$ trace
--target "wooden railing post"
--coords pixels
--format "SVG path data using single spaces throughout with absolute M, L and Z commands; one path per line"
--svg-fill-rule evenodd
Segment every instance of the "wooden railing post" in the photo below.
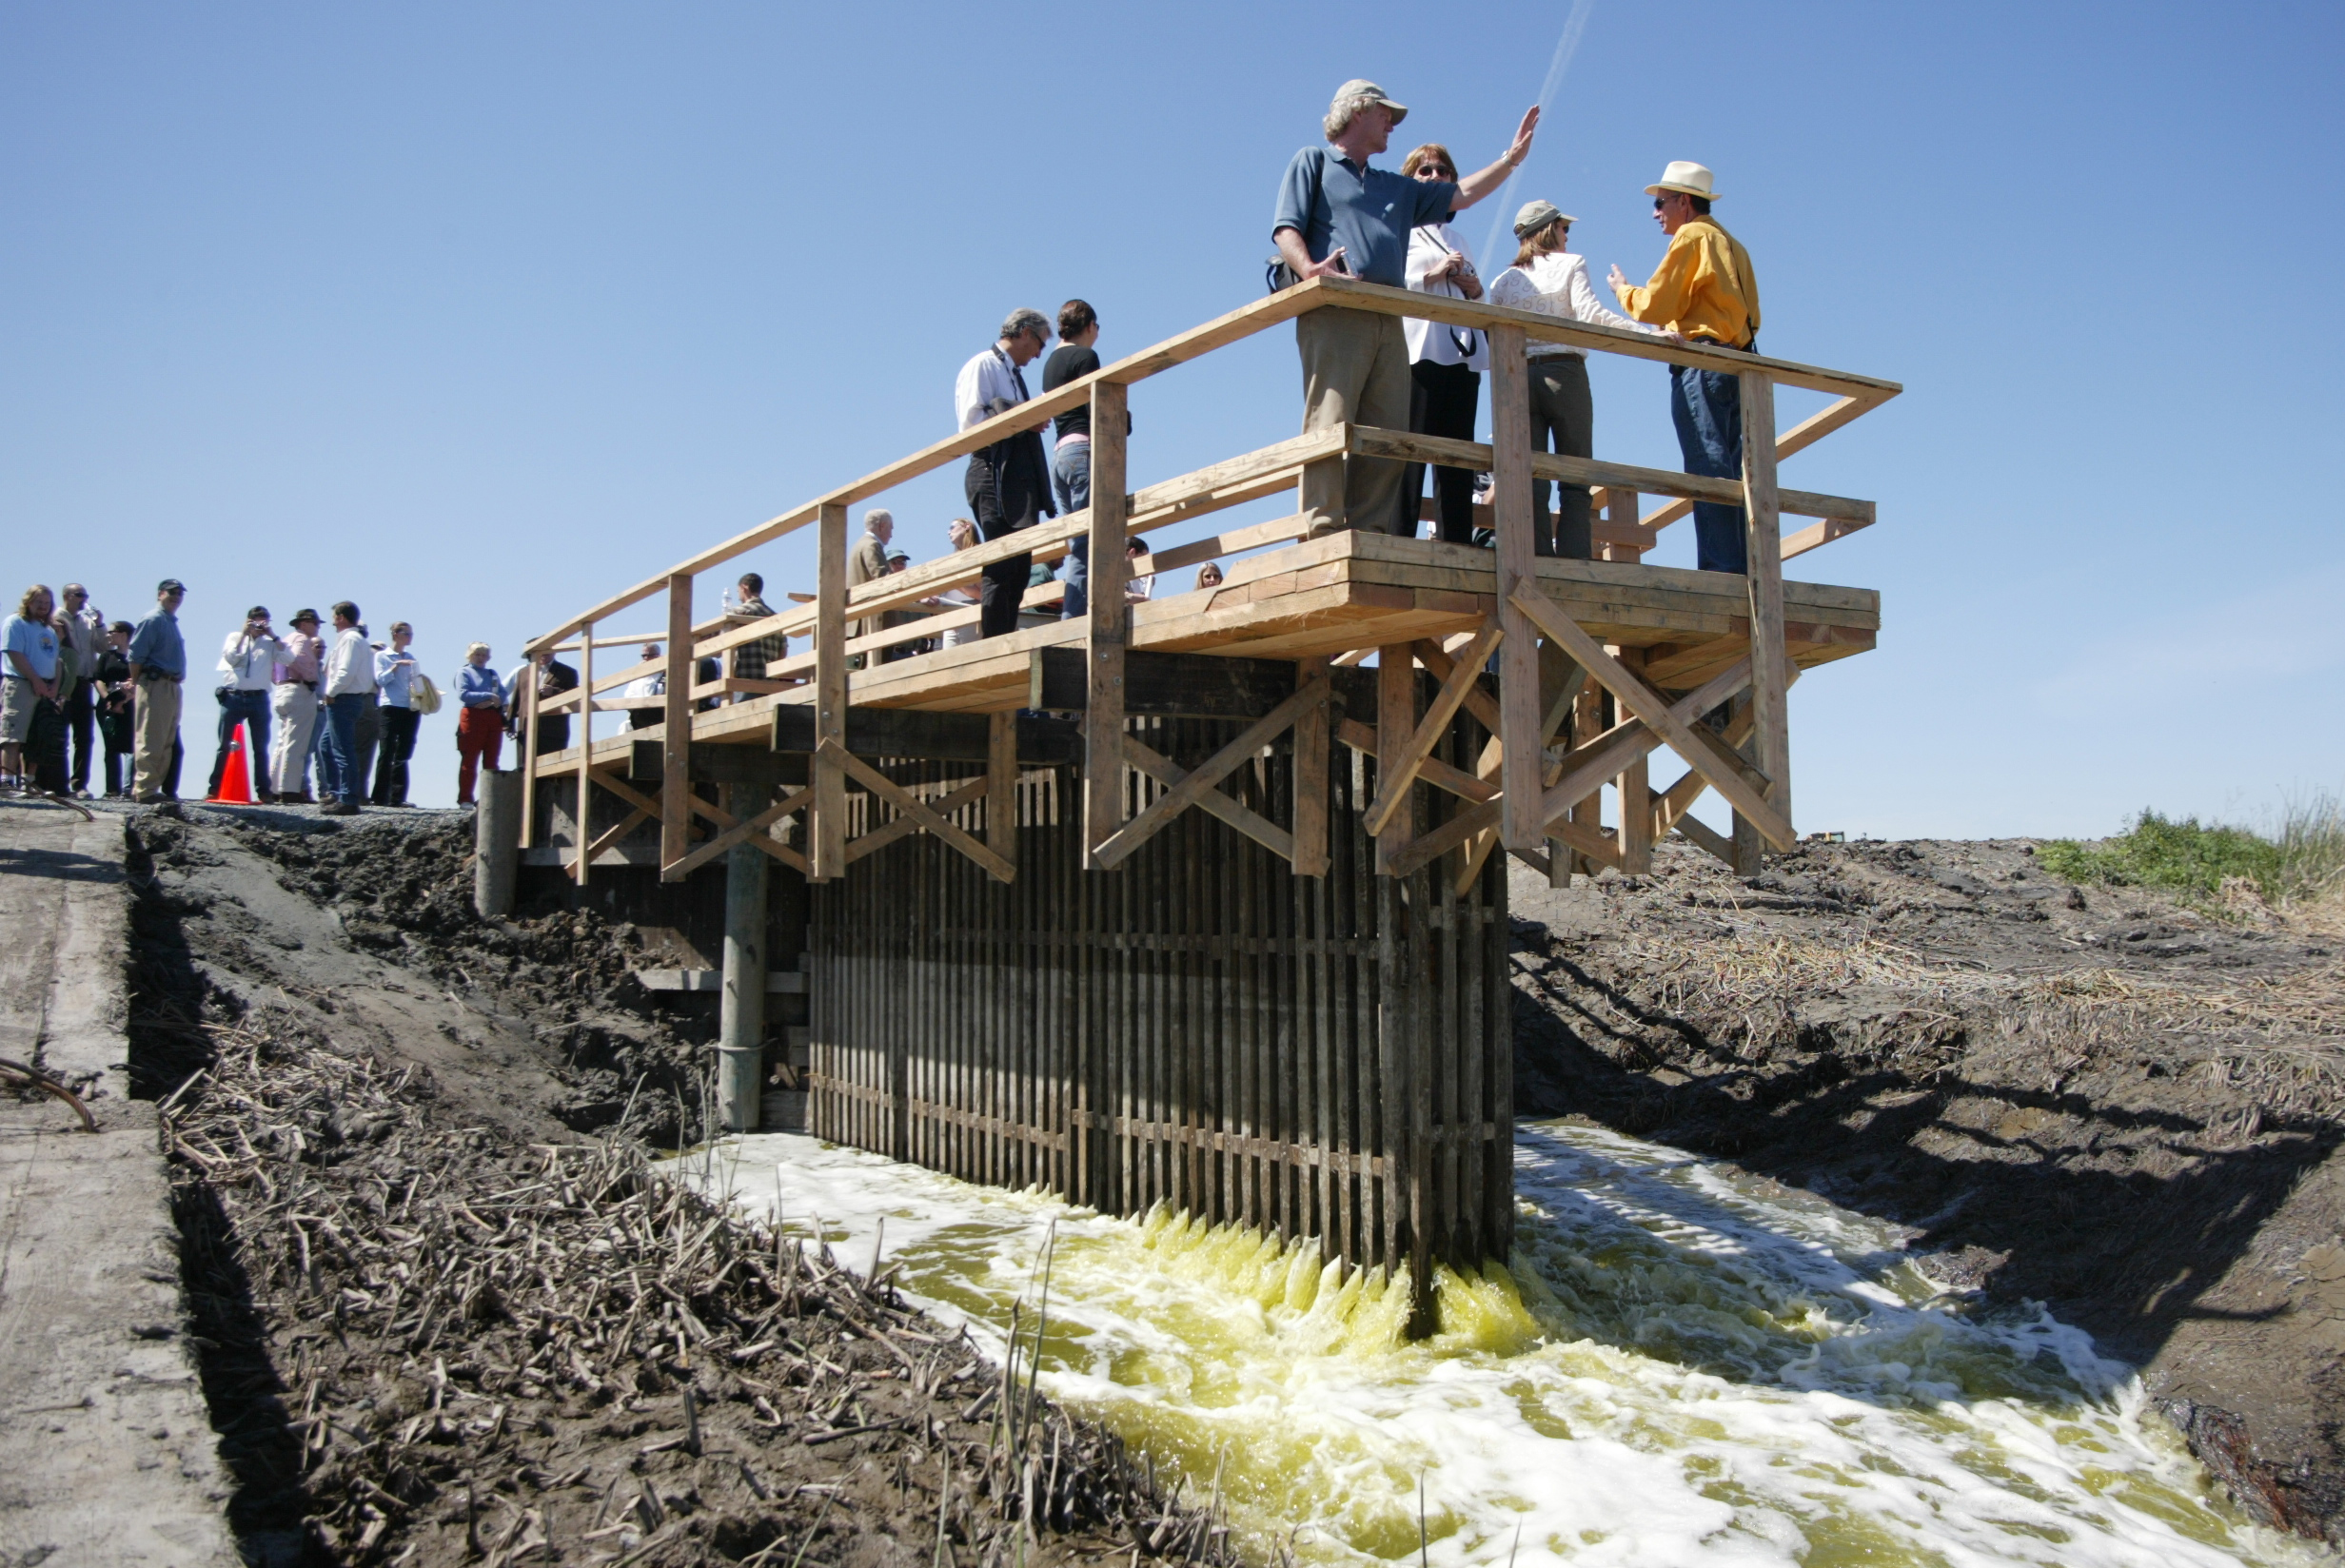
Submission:
M 1544 836 L 1539 808 L 1543 781 L 1537 631 L 1510 598 L 1518 586 L 1537 591 L 1527 346 L 1524 329 L 1509 324 L 1489 332 L 1493 467 L 1492 480 L 1499 624 L 1506 635 L 1500 648 L 1501 786 L 1504 797 L 1500 839 L 1508 850 L 1535 851 Z
M 816 744 L 812 778 L 816 793 L 812 838 L 812 880 L 834 880 L 846 874 L 846 778 L 836 755 L 845 746 L 848 699 L 848 675 L 844 646 L 848 507 L 840 501 L 822 504 L 818 520 L 818 561 L 816 643 Z
M 590 827 L 593 784 L 591 775 L 594 699 L 594 623 L 590 621 L 581 626 L 579 733 L 580 768 L 577 780 L 576 819 L 574 830 L 574 877 L 581 889 L 588 881 L 589 848 L 594 836 Z
M 1756 764 L 1770 779 L 1765 797 L 1787 823 L 1793 820 L 1787 730 L 1787 662 L 1782 573 L 1782 543 L 1778 500 L 1776 423 L 1772 380 L 1763 372 L 1751 371 L 1740 376 L 1748 596 L 1749 599 Z
M 1615 532 L 1638 527 L 1641 498 L 1638 492 L 1614 485 L 1606 487 L 1607 499 L 1605 517 Z M 1602 559 L 1611 561 L 1640 562 L 1644 551 L 1637 545 L 1607 542 L 1602 553 Z
M 1086 869 L 1100 870 L 1095 852 L 1122 826 L 1126 656 L 1131 614 L 1126 600 L 1127 541 L 1126 385 L 1103 382 L 1093 386 L 1091 407 L 1091 466 L 1086 635 L 1088 678 L 1085 738 L 1083 829 Z
M 519 844 L 523 850 L 535 847 L 535 821 L 537 727 L 537 691 L 539 679 L 535 662 L 524 653 L 524 663 L 516 683 L 521 709 L 520 734 L 517 740 L 522 773 L 521 823 Z
M 691 814 L 690 754 L 692 716 L 691 693 L 695 672 L 692 606 L 693 578 L 677 573 L 667 578 L 667 625 L 663 715 L 662 776 L 660 798 L 660 859 L 663 870 L 681 860 L 688 853 Z

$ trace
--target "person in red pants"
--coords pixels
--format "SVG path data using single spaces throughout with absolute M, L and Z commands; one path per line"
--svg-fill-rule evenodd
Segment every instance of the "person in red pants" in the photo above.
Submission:
M 493 773 L 499 765 L 505 722 L 505 696 L 502 681 L 488 662 L 491 651 L 485 643 L 474 642 L 467 650 L 465 666 L 459 672 L 455 685 L 461 707 L 457 735 L 460 762 L 457 805 L 474 806 L 478 770 L 483 765 Z

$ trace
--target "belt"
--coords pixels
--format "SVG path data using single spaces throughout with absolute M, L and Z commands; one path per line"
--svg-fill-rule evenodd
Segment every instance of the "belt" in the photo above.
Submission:
M 154 683 L 167 681 L 176 684 L 182 682 L 182 677 L 150 671 L 143 671 L 138 677 L 142 683 Z

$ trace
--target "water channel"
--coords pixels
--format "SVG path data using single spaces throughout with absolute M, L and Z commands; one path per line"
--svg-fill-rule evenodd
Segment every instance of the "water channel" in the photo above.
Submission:
M 818 1224 L 843 1262 L 861 1270 L 880 1247 L 909 1294 L 946 1323 L 965 1323 L 998 1356 L 1014 1301 L 1031 1325 L 1046 1237 L 1052 1249 L 1041 1386 L 1204 1488 L 1215 1478 L 1257 1561 L 1283 1543 L 1303 1562 L 1344 1564 L 1415 1559 L 1422 1517 L 1430 1564 L 1672 1565 L 2284 1564 L 2335 1563 L 2329 1554 L 2253 1525 L 2219 1494 L 2124 1367 L 2096 1355 L 2086 1335 L 2040 1312 L 1972 1313 L 1928 1282 L 1890 1226 L 1795 1190 L 1598 1127 L 1550 1121 L 1517 1129 L 1518 1249 L 1508 1271 L 1439 1281 L 1443 1332 L 1425 1343 L 1405 1340 L 1403 1294 L 1355 1275 L 1340 1284 L 1310 1249 L 1157 1216 L 1113 1220 L 1037 1195 L 989 1189 L 798 1135 L 730 1139 L 686 1162 L 710 1190 L 804 1234 Z

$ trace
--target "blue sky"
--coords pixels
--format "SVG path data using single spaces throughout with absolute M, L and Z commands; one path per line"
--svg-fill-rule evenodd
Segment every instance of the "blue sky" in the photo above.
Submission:
M 499 653 L 587 602 L 946 432 L 952 374 L 1013 305 L 1093 300 L 1113 358 L 1257 296 L 1274 181 L 1343 78 L 1372 76 L 1413 107 L 1395 146 L 1440 138 L 1472 167 L 1495 156 L 1545 76 L 1567 7 L 1236 7 L 55 6 L 0 8 L 0 578 L 88 581 L 108 613 L 137 617 L 163 574 L 187 579 L 190 643 L 212 649 L 249 605 L 360 600 L 376 629 L 404 617 L 443 680 L 476 636 Z M 2345 9 L 2315 7 L 1595 4 L 1519 188 L 1580 215 L 1574 247 L 1642 279 L 1662 248 L 1641 188 L 1673 157 L 1707 162 L 1763 280 L 1769 353 L 1902 380 L 1907 395 L 1785 465 L 1784 483 L 1878 500 L 1881 525 L 1802 560 L 1801 574 L 1882 591 L 1880 649 L 1817 672 L 1792 697 L 1801 825 L 1894 836 L 2105 832 L 2141 805 L 2255 820 L 2291 792 L 2345 784 L 2345 730 L 2330 713 L 2345 660 L 2345 504 L 2318 474 L 2340 461 L 2338 156 Z M 1291 340 L 1277 332 L 1137 389 L 1133 477 L 1145 483 L 1285 437 L 1300 420 Z M 1609 363 L 1596 373 L 1598 456 L 1675 467 L 1660 370 Z M 960 507 L 956 469 L 890 498 L 918 556 Z M 428 720 L 417 761 L 421 799 L 452 799 L 452 718 Z M 803 535 L 755 559 L 778 587 L 812 575 Z M 208 703 L 190 703 L 190 752 L 209 759 Z M 1657 559 L 1692 563 L 1684 526 Z

